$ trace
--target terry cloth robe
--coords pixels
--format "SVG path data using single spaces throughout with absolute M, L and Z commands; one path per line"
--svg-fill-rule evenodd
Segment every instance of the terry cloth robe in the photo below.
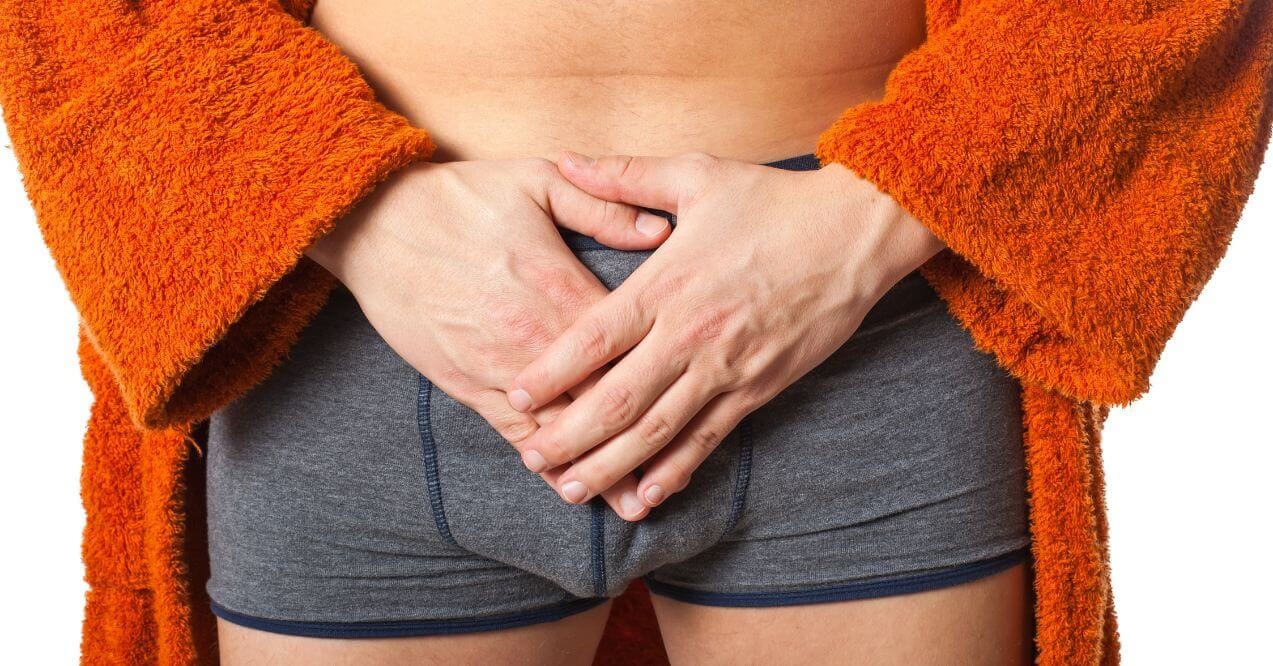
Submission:
M 431 135 L 381 104 L 354 64 L 307 23 L 311 0 L 0 0 L 0 103 L 44 238 L 81 318 L 79 356 L 95 398 L 85 435 L 82 497 L 88 516 L 82 544 L 89 590 L 81 640 L 84 663 L 214 663 L 215 629 L 203 589 L 207 571 L 200 446 L 209 414 L 266 377 L 323 303 L 335 281 L 301 252 L 394 169 L 432 156 Z M 841 162 L 895 198 L 949 246 L 920 269 L 975 341 L 1022 383 L 1039 664 L 1066 666 L 1117 662 L 1117 634 L 1111 596 L 1099 435 L 1107 410 L 1142 395 L 1165 343 L 1221 258 L 1262 161 L 1269 135 L 1273 16 L 1271 0 L 928 0 L 926 41 L 904 57 L 887 80 L 884 98 L 849 107 L 821 136 L 815 150 L 822 163 Z M 646 593 L 638 584 L 619 600 L 597 660 L 603 664 L 664 662 Z

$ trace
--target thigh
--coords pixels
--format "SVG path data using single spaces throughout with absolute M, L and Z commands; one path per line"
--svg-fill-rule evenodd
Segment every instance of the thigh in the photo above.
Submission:
M 496 665 L 502 664 L 562 666 L 591 664 L 612 605 L 608 603 L 553 622 L 502 630 L 458 635 L 372 639 L 343 639 L 300 637 L 261 631 L 218 620 L 219 643 L 222 662 L 228 666 L 260 664 L 318 666 L 344 664 L 356 665 L 442 664 L 461 666 L 469 664 Z
M 1005 666 L 1031 663 L 1033 651 L 1032 600 L 1028 565 L 1021 564 L 996 574 L 960 585 L 911 594 L 850 601 L 766 608 L 720 607 L 685 603 L 658 595 L 651 596 L 671 664 L 789 664 L 950 665 Z

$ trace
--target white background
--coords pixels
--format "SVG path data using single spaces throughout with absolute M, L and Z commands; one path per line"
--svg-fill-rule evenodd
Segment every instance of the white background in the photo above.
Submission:
M 1273 249 L 1273 169 L 1265 169 L 1223 262 L 1166 349 L 1146 398 L 1111 415 L 1104 435 L 1115 595 L 1127 665 L 1249 663 L 1267 658 L 1268 604 L 1273 595 L 1272 563 L 1267 548 L 1273 442 L 1269 427 L 1273 351 L 1270 347 L 1270 253 Z M 84 585 L 78 547 L 84 519 L 78 492 L 81 440 L 91 398 L 76 366 L 76 315 L 40 235 L 21 185 L 7 134 L 0 133 L 0 280 L 4 296 L 0 335 L 0 504 L 4 537 L 0 555 L 0 646 L 6 663 L 72 664 L 77 658 Z

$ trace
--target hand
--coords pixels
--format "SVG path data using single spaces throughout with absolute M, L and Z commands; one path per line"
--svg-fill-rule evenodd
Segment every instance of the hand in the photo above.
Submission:
M 502 386 L 585 309 L 609 291 L 567 248 L 553 221 L 620 249 L 646 249 L 656 246 L 669 235 L 666 220 L 628 205 L 607 202 L 581 192 L 562 178 L 553 162 L 540 159 L 419 163 L 394 174 L 306 252 L 350 288 L 371 325 L 402 358 L 449 395 L 477 412 L 511 444 L 526 439 L 570 402 L 567 395 L 525 415 L 509 408 Z M 631 476 L 607 490 L 606 499 L 619 513 L 622 493 L 635 491 L 636 479 Z M 552 485 L 562 470 L 545 470 L 541 476 Z
M 565 152 L 558 164 L 563 175 L 581 189 L 600 198 L 673 212 L 679 221 L 673 234 L 624 283 L 577 319 L 508 385 L 510 404 L 521 412 L 546 404 L 612 360 L 623 356 L 548 424 L 517 445 L 525 460 L 533 450 L 549 467 L 572 463 L 558 479 L 564 500 L 582 503 L 642 466 L 638 495 L 650 508 L 686 486 L 694 470 L 744 416 L 770 400 L 845 343 L 886 290 L 944 246 L 895 201 L 839 163 L 815 171 L 796 172 L 695 154 L 670 158 L 610 156 L 595 160 Z

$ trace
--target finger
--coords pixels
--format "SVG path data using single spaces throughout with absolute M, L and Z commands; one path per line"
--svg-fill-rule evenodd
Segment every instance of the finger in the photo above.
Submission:
M 548 213 L 558 225 L 592 237 L 602 244 L 613 248 L 627 250 L 640 250 L 656 247 L 668 237 L 672 228 L 665 218 L 628 204 L 601 199 L 587 193 L 561 178 L 552 178 L 547 189 Z
M 528 458 L 526 444 L 530 438 L 531 434 L 547 425 L 557 418 L 567 407 L 572 401 L 569 396 L 564 395 L 526 414 L 509 409 L 506 396 L 500 400 L 503 408 L 521 416 L 529 417 L 535 424 L 526 436 L 515 440 L 504 437 L 521 456 L 523 464 L 529 468 L 536 466 L 544 468 L 548 467 L 542 460 L 535 457 L 537 453 Z
M 637 487 L 639 480 L 634 473 L 625 476 L 609 488 L 600 493 L 604 500 L 616 514 L 628 520 L 638 520 L 646 516 L 649 508 L 642 503 L 637 494 Z M 540 474 L 546 483 L 560 496 L 560 477 L 571 467 L 569 463 L 548 470 Z
M 533 463 L 543 461 L 539 469 L 528 465 L 535 472 L 577 459 L 591 449 L 626 429 L 640 418 L 683 373 L 684 365 L 668 361 L 666 354 L 658 344 L 640 346 L 607 372 L 592 388 L 570 404 L 557 418 L 523 441 L 524 460 L 528 459 Z M 597 486 L 598 491 L 606 486 Z
M 595 370 L 586 378 L 568 390 L 568 393 L 574 400 L 581 396 L 601 379 L 608 370 L 612 367 L 612 363 L 608 363 Z
M 625 520 L 635 522 L 645 517 L 649 512 L 650 508 L 640 500 L 637 492 L 639 481 L 634 473 L 629 473 L 600 493 L 603 498 L 616 514 Z
M 638 497 L 649 507 L 657 506 L 674 493 L 682 491 L 688 484 L 694 472 L 737 426 L 747 412 L 731 392 L 715 396 L 677 435 L 671 442 L 646 462 L 638 487 Z
M 645 517 L 649 509 L 640 499 L 637 493 L 637 485 L 639 480 L 635 474 L 629 474 L 601 493 L 606 502 L 616 514 L 627 520 L 634 521 Z M 535 418 L 541 427 L 554 420 L 570 402 L 563 396 L 534 412 Z M 559 478 L 569 467 L 569 463 L 550 469 L 540 475 L 550 487 L 559 492 Z M 599 369 L 578 385 L 570 390 L 569 394 L 573 397 L 580 395 L 596 382 L 608 370 L 608 366 Z
M 608 370 L 608 366 L 598 369 L 578 386 L 574 387 L 568 393 L 558 397 L 547 404 L 537 408 L 526 414 L 512 410 L 507 403 L 507 395 L 501 391 L 498 406 L 503 409 L 522 416 L 528 416 L 533 422 L 533 428 L 527 430 L 527 435 L 514 441 L 505 436 L 505 438 L 522 457 L 523 463 L 529 468 L 548 467 L 547 462 L 540 459 L 526 457 L 526 441 L 534 431 L 545 426 L 557 418 L 574 399 L 595 382 Z
M 508 403 L 518 411 L 526 411 L 549 401 L 577 384 L 598 368 L 627 351 L 643 339 L 652 326 L 652 316 L 645 313 L 633 298 L 627 296 L 635 287 L 625 288 L 631 280 L 598 302 L 580 316 L 515 377 L 508 391 Z
M 540 407 L 530 412 L 537 424 L 541 428 L 554 420 L 565 410 L 572 400 L 569 396 L 563 395 L 547 404 Z
M 569 503 L 585 502 L 599 492 L 611 487 L 669 444 L 686 425 L 717 393 L 710 385 L 689 374 L 684 374 L 630 427 L 576 459 L 558 479 L 559 494 Z
M 571 151 L 562 151 L 557 166 L 564 177 L 584 191 L 605 200 L 623 202 L 676 214 L 685 201 L 691 200 L 703 189 L 721 160 L 705 153 L 689 153 L 672 157 L 610 155 L 594 159 Z
M 473 401 L 464 403 L 483 417 L 492 428 L 498 432 L 501 437 L 517 448 L 542 426 L 532 413 L 524 413 L 514 410 L 509 406 L 506 394 L 498 389 L 490 389 L 481 392 Z

